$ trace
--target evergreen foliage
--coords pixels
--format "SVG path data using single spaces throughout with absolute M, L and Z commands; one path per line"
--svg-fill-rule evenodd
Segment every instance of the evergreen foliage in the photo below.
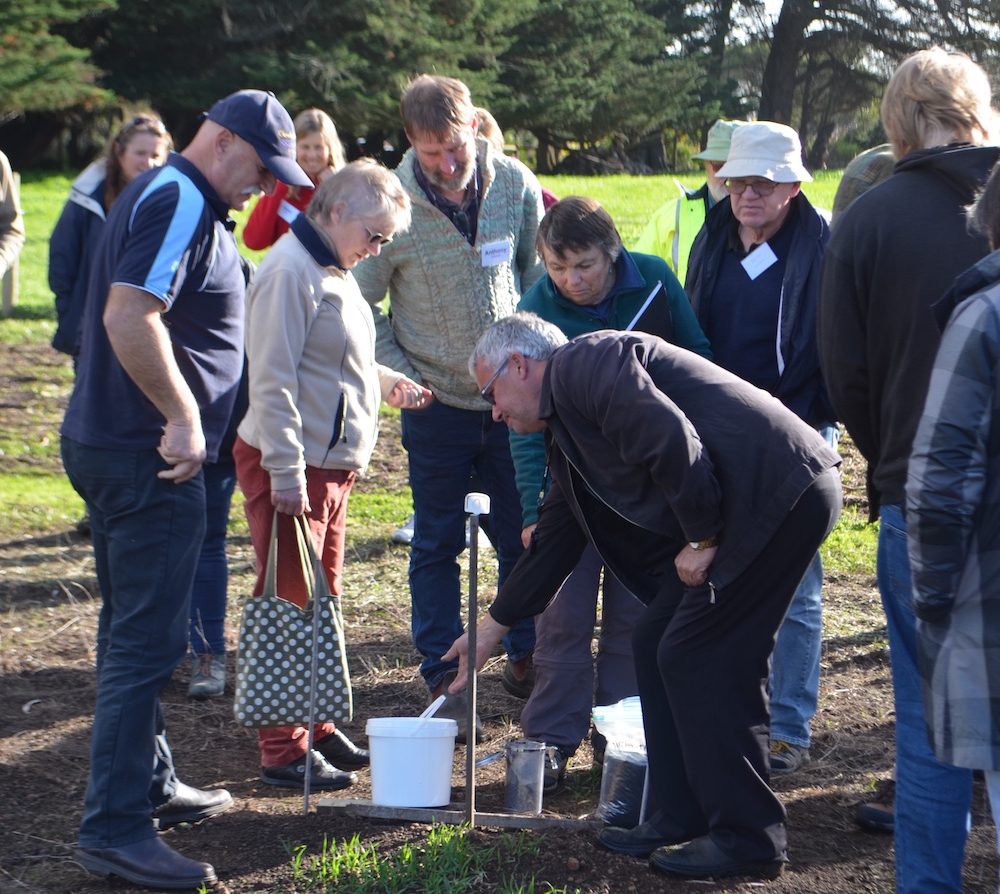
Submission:
M 92 106 L 107 101 L 109 94 L 96 85 L 98 71 L 91 62 L 89 49 L 71 45 L 57 29 L 61 26 L 76 25 L 83 19 L 101 10 L 114 8 L 114 0 L 0 0 L 0 123 L 28 111 L 59 111 L 76 106 Z

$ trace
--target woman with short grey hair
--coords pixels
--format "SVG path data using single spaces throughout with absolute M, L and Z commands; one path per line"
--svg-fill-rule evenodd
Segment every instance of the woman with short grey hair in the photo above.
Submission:
M 278 521 L 277 590 L 282 598 L 304 605 L 308 595 L 297 551 L 293 516 L 305 516 L 332 594 L 340 596 L 348 495 L 357 476 L 365 470 L 375 445 L 380 400 L 399 408 L 422 409 L 431 399 L 430 392 L 404 375 L 376 363 L 374 353 L 375 330 L 372 314 L 350 271 L 360 260 L 377 253 L 409 222 L 410 200 L 393 172 L 364 159 L 343 167 L 319 185 L 306 213 L 295 219 L 261 264 L 248 293 L 246 335 L 250 401 L 233 450 L 257 563 L 256 597 L 262 593 L 273 519 Z M 358 748 L 331 723 L 315 724 L 310 787 L 329 790 L 343 788 L 355 781 L 354 770 L 368 765 L 368 751 Z M 308 736 L 305 726 L 259 729 L 262 781 L 274 786 L 303 787 Z

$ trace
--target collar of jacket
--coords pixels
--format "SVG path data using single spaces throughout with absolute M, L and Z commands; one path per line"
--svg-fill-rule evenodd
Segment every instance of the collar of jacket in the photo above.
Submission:
M 77 177 L 72 184 L 69 200 L 93 213 L 101 220 L 106 220 L 106 213 L 103 203 L 103 198 L 106 176 L 106 160 L 101 158 L 87 166 Z
M 325 268 L 335 267 L 340 270 L 347 271 L 340 263 L 334 249 L 328 238 L 305 213 L 300 213 L 290 225 L 290 229 L 316 263 Z
M 639 288 L 645 285 L 645 280 L 630 253 L 623 247 L 619 256 L 615 263 L 616 279 L 614 284 L 608 294 L 597 307 L 601 306 L 606 301 L 615 299 L 623 291 Z M 544 287 L 554 302 L 566 308 L 578 311 L 587 311 L 587 306 L 580 305 L 565 297 L 555 285 L 550 276 L 546 273 L 544 277 Z
M 802 191 L 793 199 L 798 212 L 798 225 L 802 234 L 808 237 L 818 238 L 822 233 L 825 223 L 821 215 L 816 211 Z M 727 196 L 712 207 L 706 216 L 705 225 L 706 231 L 715 232 L 731 224 L 735 219 L 732 209 L 730 198 Z

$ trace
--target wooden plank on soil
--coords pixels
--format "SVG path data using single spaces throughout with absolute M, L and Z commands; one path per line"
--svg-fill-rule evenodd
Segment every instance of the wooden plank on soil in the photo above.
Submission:
M 369 801 L 331 798 L 322 798 L 317 801 L 316 813 L 331 813 L 355 817 L 395 820 L 412 822 L 460 824 L 466 820 L 466 809 L 452 807 L 430 808 L 393 807 L 373 804 Z M 476 825 L 503 828 L 534 829 L 550 829 L 583 830 L 600 828 L 603 824 L 598 818 L 576 818 L 553 815 L 541 815 L 535 816 L 500 813 L 491 813 L 476 811 L 475 816 Z

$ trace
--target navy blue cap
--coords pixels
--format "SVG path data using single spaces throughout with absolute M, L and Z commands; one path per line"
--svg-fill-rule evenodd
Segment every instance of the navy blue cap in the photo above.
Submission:
M 277 179 L 289 185 L 312 188 L 313 182 L 296 161 L 296 144 L 294 127 L 291 118 L 273 93 L 253 89 L 238 91 L 216 102 L 204 116 L 231 131 L 253 146 L 263 163 Z

